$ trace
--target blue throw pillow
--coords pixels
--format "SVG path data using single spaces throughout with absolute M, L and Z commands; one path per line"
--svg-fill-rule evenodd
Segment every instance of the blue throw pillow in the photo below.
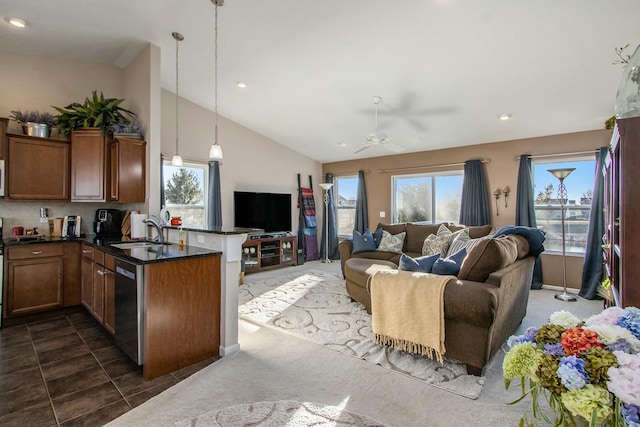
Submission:
M 415 272 L 422 272 L 427 273 L 431 272 L 433 266 L 436 261 L 440 258 L 439 252 L 438 254 L 413 258 L 405 254 L 402 254 L 400 260 L 398 270 L 410 271 Z
M 435 261 L 431 272 L 435 274 L 442 275 L 457 275 L 459 272 L 463 261 L 466 256 L 466 248 L 462 248 L 461 250 L 446 258 L 440 258 Z
M 361 233 L 354 229 L 353 234 L 353 246 L 352 253 L 355 254 L 361 252 L 376 251 L 376 245 L 372 234 L 369 230 L 365 230 L 365 232 Z
M 380 245 L 381 239 L 382 241 L 383 230 L 380 226 L 376 231 L 372 233 L 376 248 Z

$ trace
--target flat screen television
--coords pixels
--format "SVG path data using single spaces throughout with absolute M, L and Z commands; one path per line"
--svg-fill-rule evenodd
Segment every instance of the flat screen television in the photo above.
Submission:
M 241 228 L 257 228 L 262 229 L 267 233 L 288 232 L 292 230 L 291 206 L 291 194 L 234 191 L 234 226 Z

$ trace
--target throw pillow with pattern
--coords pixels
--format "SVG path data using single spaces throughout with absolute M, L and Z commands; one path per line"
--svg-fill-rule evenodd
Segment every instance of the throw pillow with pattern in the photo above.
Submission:
M 402 232 L 398 234 L 394 235 L 391 234 L 384 229 L 382 232 L 382 238 L 377 249 L 379 251 L 393 252 L 391 253 L 401 254 L 406 234 L 406 232 Z
M 433 255 L 440 252 L 444 257 L 448 253 L 451 242 L 459 235 L 469 229 L 464 229 L 453 233 L 445 226 L 441 223 L 436 235 L 431 234 L 424 240 L 422 251 L 422 255 Z
M 450 256 L 455 253 L 459 251 L 463 248 L 466 248 L 468 254 L 477 244 L 478 244 L 483 240 L 492 238 L 493 234 L 474 239 L 471 239 L 466 228 L 462 232 L 457 235 L 451 243 L 448 249 L 447 256 Z

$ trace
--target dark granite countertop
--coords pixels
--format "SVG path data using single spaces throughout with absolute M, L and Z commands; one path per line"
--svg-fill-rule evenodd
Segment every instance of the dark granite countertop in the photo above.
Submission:
M 262 232 L 264 231 L 260 229 L 248 228 L 224 227 L 216 227 L 209 229 L 192 227 L 170 226 L 166 225 L 162 227 L 168 229 L 180 230 L 193 231 L 212 234 L 233 235 L 238 234 L 248 234 Z
M 220 251 L 192 246 L 185 246 L 181 249 L 177 243 L 125 249 L 115 247 L 111 244 L 138 242 L 140 240 L 123 240 L 119 237 L 99 237 L 94 235 L 90 235 L 86 237 L 68 239 L 64 239 L 57 237 L 47 237 L 43 239 L 23 240 L 18 241 L 10 240 L 4 240 L 5 247 L 29 245 L 34 244 L 51 244 L 69 242 L 76 242 L 89 244 L 115 256 L 123 258 L 131 262 L 143 264 L 158 262 L 164 262 L 192 257 L 218 255 L 223 253 Z

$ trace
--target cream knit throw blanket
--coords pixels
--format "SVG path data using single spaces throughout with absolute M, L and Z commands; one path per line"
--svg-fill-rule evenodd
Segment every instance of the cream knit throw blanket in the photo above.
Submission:
M 377 271 L 371 278 L 370 285 L 373 341 L 378 344 L 390 346 L 398 350 L 435 358 L 442 364 L 442 356 L 445 352 L 444 291 L 447 282 L 456 277 L 394 270 Z

